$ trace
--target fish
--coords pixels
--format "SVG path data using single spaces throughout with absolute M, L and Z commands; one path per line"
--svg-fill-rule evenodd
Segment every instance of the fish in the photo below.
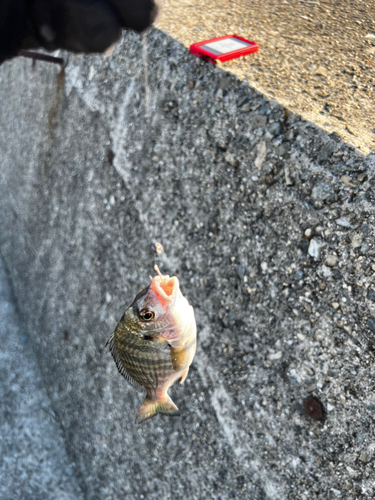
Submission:
M 136 423 L 141 423 L 159 414 L 171 416 L 179 416 L 180 412 L 168 393 L 169 388 L 178 380 L 181 385 L 187 376 L 196 351 L 196 322 L 193 308 L 182 294 L 180 290 L 179 279 L 175 276 L 163 275 L 156 264 L 154 268 L 157 274 L 153 279 L 150 275 L 151 284 L 139 293 L 121 318 L 114 332 L 107 341 L 109 348 L 120 374 L 138 390 L 146 390 L 146 395 L 135 419 Z

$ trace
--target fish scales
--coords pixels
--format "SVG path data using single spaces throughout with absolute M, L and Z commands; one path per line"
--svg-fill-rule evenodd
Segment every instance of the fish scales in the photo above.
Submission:
M 151 387 L 156 388 L 159 380 L 164 378 L 170 370 L 170 352 L 164 354 L 164 359 L 160 359 L 155 351 L 145 352 L 144 350 L 139 352 L 132 350 L 124 355 L 123 360 L 125 369 L 137 383 L 141 384 L 146 381 L 149 382 Z
M 162 351 L 155 349 L 150 341 L 141 339 L 130 334 L 128 341 L 124 346 L 126 346 L 122 359 L 125 369 L 128 373 L 138 384 L 143 385 L 148 382 L 152 388 L 156 388 L 159 379 L 163 379 L 170 369 L 170 351 Z
M 179 379 L 181 384 L 185 379 L 194 356 L 196 347 L 196 327 L 193 309 L 180 291 L 179 282 L 177 278 L 162 275 L 155 265 L 158 275 L 151 279 L 151 284 L 137 295 L 130 307 L 126 310 L 115 331 L 108 341 L 112 355 L 121 374 L 135 386 L 146 388 L 146 397 L 136 417 L 136 422 L 140 423 L 160 413 L 172 416 L 180 413 L 168 394 L 169 387 Z

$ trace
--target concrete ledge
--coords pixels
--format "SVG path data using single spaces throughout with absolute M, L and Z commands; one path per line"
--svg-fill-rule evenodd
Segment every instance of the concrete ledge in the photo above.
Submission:
M 70 57 L 63 76 L 55 66 L 19 60 L 4 64 L 0 70 L 1 130 L 0 247 L 23 320 L 29 331 L 54 412 L 64 430 L 67 449 L 77 468 L 79 481 L 87 499 L 196 498 L 306 499 L 311 498 L 371 498 L 374 494 L 374 350 L 375 314 L 373 225 L 374 219 L 374 156 L 364 157 L 333 135 L 329 136 L 214 66 L 202 63 L 165 34 L 153 29 L 144 47 L 138 37 L 128 34 L 110 57 Z M 158 261 L 163 271 L 179 275 L 183 291 L 197 310 L 199 349 L 185 386 L 174 388 L 174 399 L 183 413 L 180 419 L 157 418 L 138 428 L 133 419 L 142 398 L 119 376 L 110 355 L 102 348 L 119 318 L 138 290 L 146 285 L 155 259 L 149 247 L 156 240 L 165 248 Z M 302 401 L 311 394 L 323 404 L 325 417 L 317 421 L 303 413 Z

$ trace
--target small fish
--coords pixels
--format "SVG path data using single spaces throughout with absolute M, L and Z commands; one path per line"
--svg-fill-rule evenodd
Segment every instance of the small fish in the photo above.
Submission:
M 158 275 L 151 279 L 151 284 L 137 295 L 131 305 L 125 312 L 107 343 L 120 373 L 135 387 L 140 390 L 143 386 L 146 390 L 146 397 L 136 417 L 136 423 L 140 423 L 160 413 L 172 416 L 180 415 L 179 410 L 168 394 L 169 387 L 180 378 L 180 385 L 186 378 L 196 350 L 196 323 L 193 309 L 181 293 L 177 277 L 163 276 L 155 264 L 155 269 Z

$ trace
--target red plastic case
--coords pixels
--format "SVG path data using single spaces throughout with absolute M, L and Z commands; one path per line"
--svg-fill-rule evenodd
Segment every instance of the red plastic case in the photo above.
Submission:
M 237 35 L 228 35 L 221 37 L 207 40 L 190 45 L 190 52 L 195 55 L 216 64 L 216 60 L 223 62 L 249 54 L 258 51 L 259 45 L 254 42 L 241 37 Z M 224 40 L 228 40 L 228 42 L 224 42 Z

